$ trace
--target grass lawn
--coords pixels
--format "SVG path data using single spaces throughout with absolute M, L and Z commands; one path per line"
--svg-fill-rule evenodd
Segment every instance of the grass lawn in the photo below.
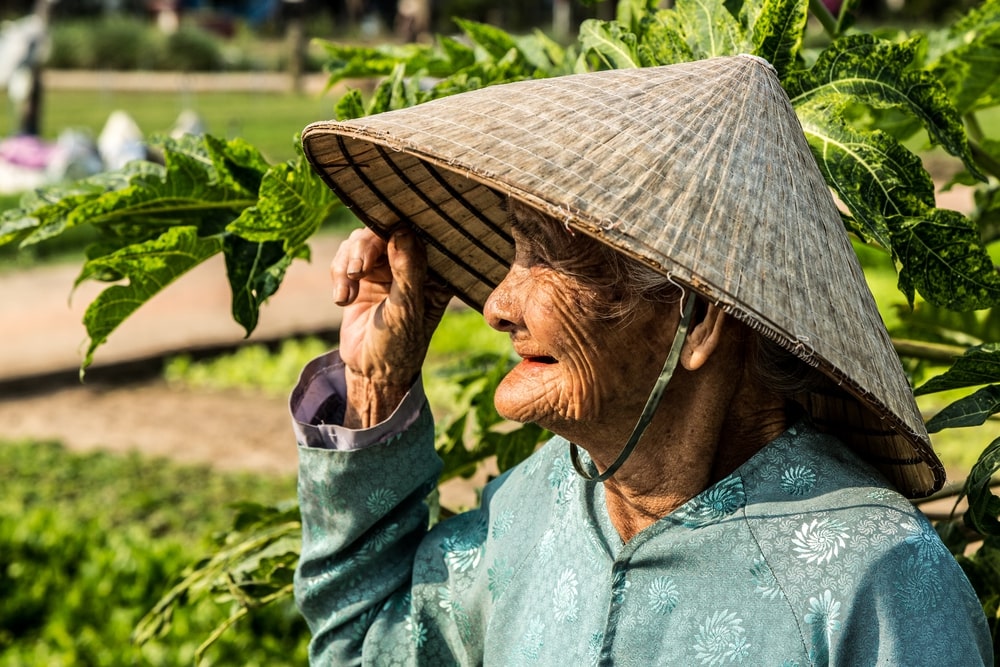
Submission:
M 171 92 L 118 92 L 106 90 L 83 91 L 47 90 L 43 103 L 42 136 L 53 140 L 66 128 L 82 129 L 97 138 L 109 116 L 114 110 L 125 110 L 133 117 L 146 137 L 169 133 L 180 113 L 187 108 L 199 113 L 209 133 L 224 138 L 242 137 L 260 149 L 271 162 L 281 161 L 294 156 L 294 137 L 307 123 L 333 118 L 335 99 L 331 96 L 297 95 L 273 93 L 213 93 L 177 91 Z M 0 134 L 10 134 L 14 125 L 10 105 L 0 105 Z

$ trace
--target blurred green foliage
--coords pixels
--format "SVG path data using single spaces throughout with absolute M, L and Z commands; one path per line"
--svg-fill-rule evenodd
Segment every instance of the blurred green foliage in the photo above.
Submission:
M 0 597 L 0 666 L 95 667 L 191 665 L 196 648 L 225 616 L 225 610 L 209 602 L 177 610 L 169 638 L 138 648 L 129 641 L 135 625 L 193 560 L 212 549 L 214 534 L 229 529 L 235 512 L 229 504 L 246 496 L 278 502 L 294 496 L 294 481 L 245 475 L 227 475 L 204 468 L 182 466 L 137 455 L 120 456 L 106 453 L 73 454 L 54 442 L 0 442 Z M 203 665 L 305 665 L 305 627 L 289 601 L 283 601 L 231 629 L 208 653 Z

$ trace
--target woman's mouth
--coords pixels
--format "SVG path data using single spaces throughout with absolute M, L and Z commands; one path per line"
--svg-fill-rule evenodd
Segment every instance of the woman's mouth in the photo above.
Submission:
M 523 358 L 525 362 L 535 364 L 541 364 L 548 365 L 557 363 L 554 357 L 543 355 L 538 356 L 526 356 Z

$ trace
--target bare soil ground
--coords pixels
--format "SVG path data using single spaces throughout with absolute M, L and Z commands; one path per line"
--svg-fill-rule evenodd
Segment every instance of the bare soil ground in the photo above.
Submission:
M 62 387 L 43 394 L 6 398 L 0 402 L 0 437 L 10 440 L 26 438 L 59 440 L 70 450 L 83 451 L 101 449 L 119 452 L 138 451 L 151 456 L 163 456 L 185 463 L 210 465 L 220 470 L 293 475 L 298 465 L 285 400 L 235 391 L 210 392 L 175 389 L 159 379 L 125 386 L 87 385 Z

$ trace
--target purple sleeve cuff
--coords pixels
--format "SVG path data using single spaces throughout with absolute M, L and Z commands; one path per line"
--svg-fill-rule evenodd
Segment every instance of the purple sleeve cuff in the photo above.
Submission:
M 403 432 L 417 420 L 425 401 L 423 388 L 419 376 L 391 416 L 384 421 L 368 429 L 350 429 L 341 425 L 346 403 L 346 383 L 343 364 L 338 351 L 334 350 L 311 361 L 305 366 L 291 395 L 289 404 L 295 436 L 299 446 L 346 451 L 361 449 L 384 441 Z

